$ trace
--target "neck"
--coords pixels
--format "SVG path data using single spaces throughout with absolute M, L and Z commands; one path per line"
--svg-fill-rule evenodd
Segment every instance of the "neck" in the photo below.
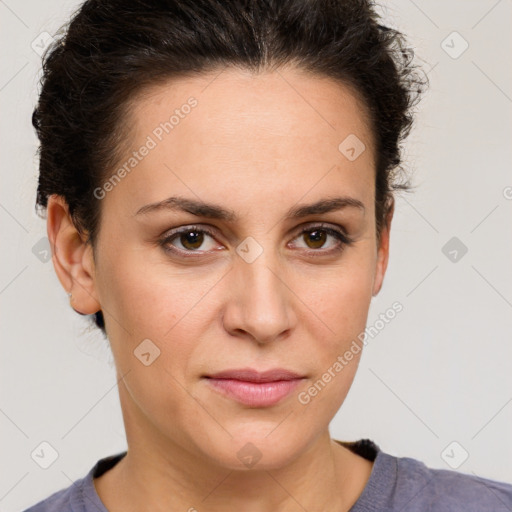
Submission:
M 124 409 L 128 448 L 127 454 L 116 466 L 94 481 L 99 496 L 110 512 L 151 510 L 156 512 L 174 510 L 210 512 L 226 509 L 226 503 L 233 510 L 240 509 L 246 512 L 284 512 L 300 510 L 348 511 L 357 500 L 370 476 L 372 464 L 331 439 L 327 429 L 310 444 L 306 450 L 284 466 L 271 469 L 234 469 L 227 468 L 184 447 L 186 443 L 164 437 L 154 426 L 144 422 L 141 417 L 130 417 L 130 412 Z

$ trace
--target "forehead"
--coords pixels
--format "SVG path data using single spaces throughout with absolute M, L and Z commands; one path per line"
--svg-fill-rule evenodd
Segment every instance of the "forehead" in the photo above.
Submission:
M 341 83 L 291 68 L 256 75 L 244 70 L 228 68 L 217 72 L 173 80 L 145 90 L 132 102 L 127 120 L 131 135 L 131 152 L 145 145 L 151 147 L 122 184 L 124 189 L 128 189 L 134 205 L 163 199 L 175 192 L 175 187 L 202 196 L 207 192 L 233 198 L 234 205 L 237 197 L 255 197 L 259 194 L 274 194 L 274 199 L 282 198 L 283 193 L 296 200 L 313 188 L 330 191 L 334 187 L 341 187 L 340 192 L 357 194 L 363 200 L 373 194 L 374 170 L 373 142 L 365 105 L 354 91 Z M 344 151 L 346 140 L 360 142 L 366 148 L 357 159 L 351 160 Z

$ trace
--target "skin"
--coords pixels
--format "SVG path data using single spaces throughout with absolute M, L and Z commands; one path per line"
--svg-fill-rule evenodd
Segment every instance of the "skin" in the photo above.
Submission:
M 134 102 L 129 119 L 131 149 L 136 150 L 162 121 L 193 96 L 199 102 L 101 202 L 101 222 L 95 253 L 71 222 L 64 199 L 52 195 L 48 205 L 48 234 L 54 248 L 53 263 L 63 287 L 72 293 L 72 307 L 86 315 L 102 309 L 118 373 L 120 398 L 128 441 L 128 456 L 94 482 L 98 493 L 109 511 L 174 510 L 220 511 L 225 509 L 251 511 L 349 510 L 363 491 L 373 464 L 330 439 L 328 425 L 348 395 L 359 361 L 361 351 L 305 406 L 298 401 L 297 394 L 315 384 L 365 328 L 371 298 L 380 291 L 387 266 L 392 207 L 377 243 L 374 202 L 375 186 L 374 145 L 363 102 L 346 86 L 290 67 L 258 74 L 228 68 L 220 72 L 175 80 L 146 91 Z M 273 407 L 247 407 L 214 391 L 202 375 L 244 366 L 264 370 L 281 366 L 306 376 L 297 389 Z M 137 209 L 173 195 L 214 203 L 234 211 L 239 219 L 225 221 L 169 210 L 136 215 Z M 337 196 L 349 196 L 362 202 L 365 209 L 350 207 L 297 219 L 284 219 L 289 208 Z M 202 245 L 178 236 L 166 245 L 195 255 L 191 258 L 166 252 L 157 241 L 171 229 L 192 225 L 214 229 L 214 237 L 205 234 Z M 321 222 L 345 231 L 354 241 L 338 252 L 329 252 L 340 243 L 328 233 L 322 246 L 309 232 L 301 236 L 300 229 Z M 350 133 L 365 143 L 366 151 L 350 162 L 337 148 Z M 133 353 L 143 339 L 149 339 L 160 349 L 160 356 L 146 367 Z M 250 235 L 264 252 L 249 264 L 235 250 Z M 236 455 L 249 442 L 256 446 L 262 458 L 250 469 Z

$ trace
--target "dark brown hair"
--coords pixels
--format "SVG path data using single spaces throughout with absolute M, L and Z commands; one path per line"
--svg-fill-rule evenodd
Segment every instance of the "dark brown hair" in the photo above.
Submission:
M 365 0 L 86 0 L 72 17 L 68 25 L 44 55 L 40 97 L 32 118 L 40 143 L 39 178 L 36 209 L 46 209 L 49 194 L 58 194 L 65 198 L 75 226 L 94 247 L 100 224 L 101 201 L 92 193 L 112 172 L 128 137 L 123 124 L 129 102 L 146 87 L 180 76 L 213 71 L 230 65 L 258 72 L 290 63 L 301 69 L 340 81 L 354 88 L 363 100 L 369 113 L 376 150 L 375 202 L 377 234 L 379 235 L 395 190 L 411 188 L 408 182 L 398 179 L 402 173 L 400 144 L 411 130 L 414 108 L 428 80 L 413 63 L 414 51 L 406 46 L 403 35 L 396 30 L 381 25 L 373 2 Z M 105 333 L 103 314 L 100 310 L 94 316 L 95 323 Z

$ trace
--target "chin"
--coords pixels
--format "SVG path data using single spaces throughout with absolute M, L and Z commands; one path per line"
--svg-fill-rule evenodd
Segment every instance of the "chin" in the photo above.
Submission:
M 259 428 L 254 425 L 246 429 L 242 427 L 238 433 L 228 429 L 232 436 L 222 435 L 222 439 L 209 439 L 209 444 L 204 448 L 209 457 L 213 459 L 215 463 L 227 469 L 240 471 L 271 470 L 284 467 L 294 461 L 308 447 L 311 440 L 310 435 L 291 432 L 285 428 L 278 426 L 274 423 L 270 429 L 267 424 Z M 279 428 L 283 429 L 278 432 Z

